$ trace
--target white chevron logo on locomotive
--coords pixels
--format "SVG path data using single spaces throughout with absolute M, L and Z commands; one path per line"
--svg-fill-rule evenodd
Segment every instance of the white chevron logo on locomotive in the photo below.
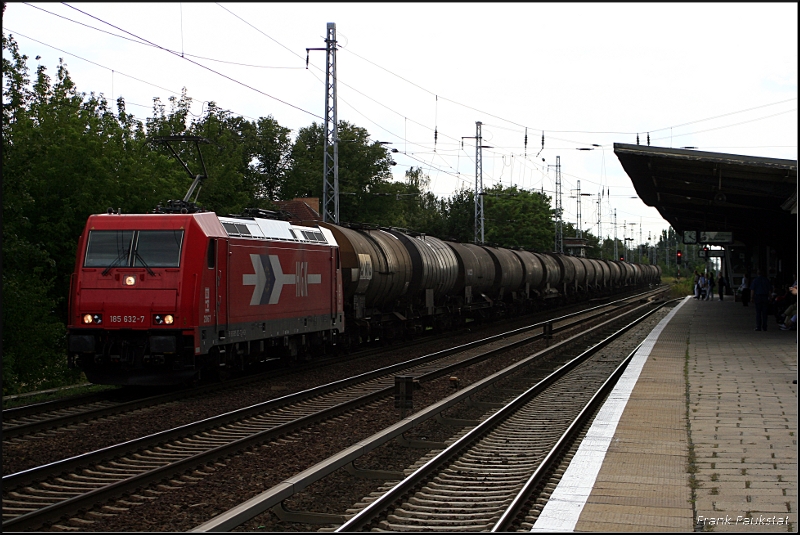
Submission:
M 321 274 L 308 274 L 308 262 L 295 262 L 295 274 L 284 274 L 277 255 L 265 255 L 251 254 L 250 256 L 255 274 L 243 274 L 243 285 L 254 285 L 254 289 L 250 305 L 278 304 L 283 285 L 295 284 L 295 295 L 299 297 L 308 296 L 308 284 L 321 284 Z

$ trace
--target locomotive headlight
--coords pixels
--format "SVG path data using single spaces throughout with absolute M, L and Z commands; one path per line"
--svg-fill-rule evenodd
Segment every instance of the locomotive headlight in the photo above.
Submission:
M 153 316 L 153 324 L 160 325 L 165 324 L 170 325 L 174 323 L 174 316 L 170 314 L 163 315 L 161 314 L 157 314 Z
M 129 275 L 124 277 L 124 284 L 128 286 L 132 286 L 135 285 L 136 281 L 136 277 L 133 275 Z
M 83 324 L 102 324 L 102 314 L 85 314 L 82 318 Z

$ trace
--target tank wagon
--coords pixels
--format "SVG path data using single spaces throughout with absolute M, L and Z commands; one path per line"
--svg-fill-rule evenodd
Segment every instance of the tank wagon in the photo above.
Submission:
M 210 212 L 122 215 L 112 213 L 90 216 L 80 239 L 70 288 L 68 336 L 69 362 L 95 383 L 126 385 L 166 385 L 190 382 L 204 375 L 247 370 L 251 365 L 271 359 L 305 358 L 342 346 L 410 336 L 425 330 L 447 328 L 467 321 L 499 317 L 535 310 L 555 303 L 576 301 L 660 282 L 658 267 L 446 241 L 393 228 L 336 225 L 315 221 L 292 222 L 258 217 L 222 217 Z

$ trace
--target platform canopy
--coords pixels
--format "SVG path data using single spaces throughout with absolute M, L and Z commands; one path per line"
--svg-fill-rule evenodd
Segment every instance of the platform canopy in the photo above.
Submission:
M 768 244 L 779 247 L 788 240 L 796 249 L 797 201 L 797 161 L 729 154 L 615 143 L 614 150 L 640 197 L 646 205 L 655 207 L 681 236 L 683 231 L 714 232 L 732 232 L 734 241 L 749 244 Z

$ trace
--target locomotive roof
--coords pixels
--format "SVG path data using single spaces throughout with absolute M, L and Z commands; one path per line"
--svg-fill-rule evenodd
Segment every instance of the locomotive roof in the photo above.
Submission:
M 104 229 L 113 230 L 120 227 L 146 230 L 157 229 L 172 229 L 185 228 L 195 222 L 208 237 L 233 237 L 260 240 L 273 240 L 333 246 L 338 245 L 331 231 L 323 227 L 297 225 L 286 221 L 256 218 L 219 216 L 212 212 L 200 212 L 189 214 L 101 214 L 89 216 L 88 225 L 89 229 Z
M 300 226 L 286 221 L 256 218 L 228 217 L 218 217 L 228 236 L 264 240 L 274 240 L 320 244 L 336 246 L 337 242 L 329 229 L 315 226 Z

